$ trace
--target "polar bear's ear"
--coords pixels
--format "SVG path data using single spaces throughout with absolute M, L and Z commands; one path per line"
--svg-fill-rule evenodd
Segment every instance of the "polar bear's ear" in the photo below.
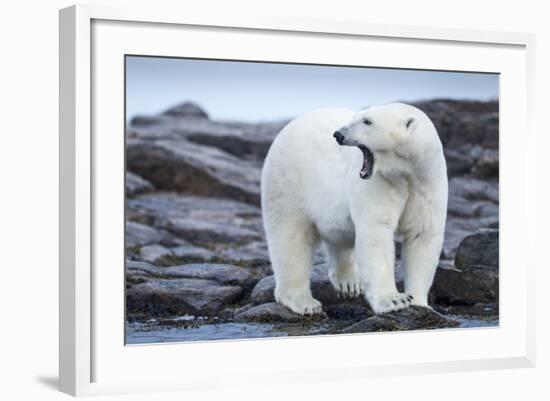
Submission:
M 405 119 L 405 126 L 408 132 L 412 133 L 415 130 L 416 126 L 416 122 L 414 118 L 412 117 Z

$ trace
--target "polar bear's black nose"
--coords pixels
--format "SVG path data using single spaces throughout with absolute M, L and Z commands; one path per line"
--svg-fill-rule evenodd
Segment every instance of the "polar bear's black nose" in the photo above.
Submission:
M 338 131 L 335 131 L 333 135 L 334 138 L 336 139 L 337 143 L 341 145 L 342 144 L 344 140 L 344 136 Z

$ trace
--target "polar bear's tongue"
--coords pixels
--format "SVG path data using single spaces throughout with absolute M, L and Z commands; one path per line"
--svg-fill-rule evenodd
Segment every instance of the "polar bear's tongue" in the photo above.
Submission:
M 371 151 L 366 147 L 361 145 L 359 148 L 362 151 L 363 155 L 363 162 L 362 167 L 359 174 L 361 179 L 368 179 L 372 176 L 373 170 L 374 161 L 374 157 Z

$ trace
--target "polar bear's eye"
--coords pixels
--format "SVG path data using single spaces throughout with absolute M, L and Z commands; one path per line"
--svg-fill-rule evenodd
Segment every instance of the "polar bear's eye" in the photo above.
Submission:
M 369 119 L 365 119 L 364 118 L 363 123 L 368 126 L 372 125 L 372 121 Z

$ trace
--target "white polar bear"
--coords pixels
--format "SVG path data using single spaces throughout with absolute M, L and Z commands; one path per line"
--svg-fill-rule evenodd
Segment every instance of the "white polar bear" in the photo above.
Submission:
M 357 296 L 363 293 L 375 313 L 383 313 L 415 305 L 428 306 L 428 295 L 438 263 L 443 242 L 448 192 L 446 165 L 441 144 L 434 125 L 422 111 L 410 105 L 395 103 L 355 112 L 347 109 L 324 109 L 304 114 L 287 124 L 275 139 L 267 155 L 262 173 L 262 209 L 269 250 L 276 283 L 275 296 L 277 301 L 299 314 L 314 314 L 322 311 L 321 303 L 312 297 L 310 286 L 313 247 L 321 240 L 328 256 L 330 282 L 342 296 Z M 403 235 L 403 259 L 405 267 L 405 293 L 398 293 L 394 277 L 394 235 Z

